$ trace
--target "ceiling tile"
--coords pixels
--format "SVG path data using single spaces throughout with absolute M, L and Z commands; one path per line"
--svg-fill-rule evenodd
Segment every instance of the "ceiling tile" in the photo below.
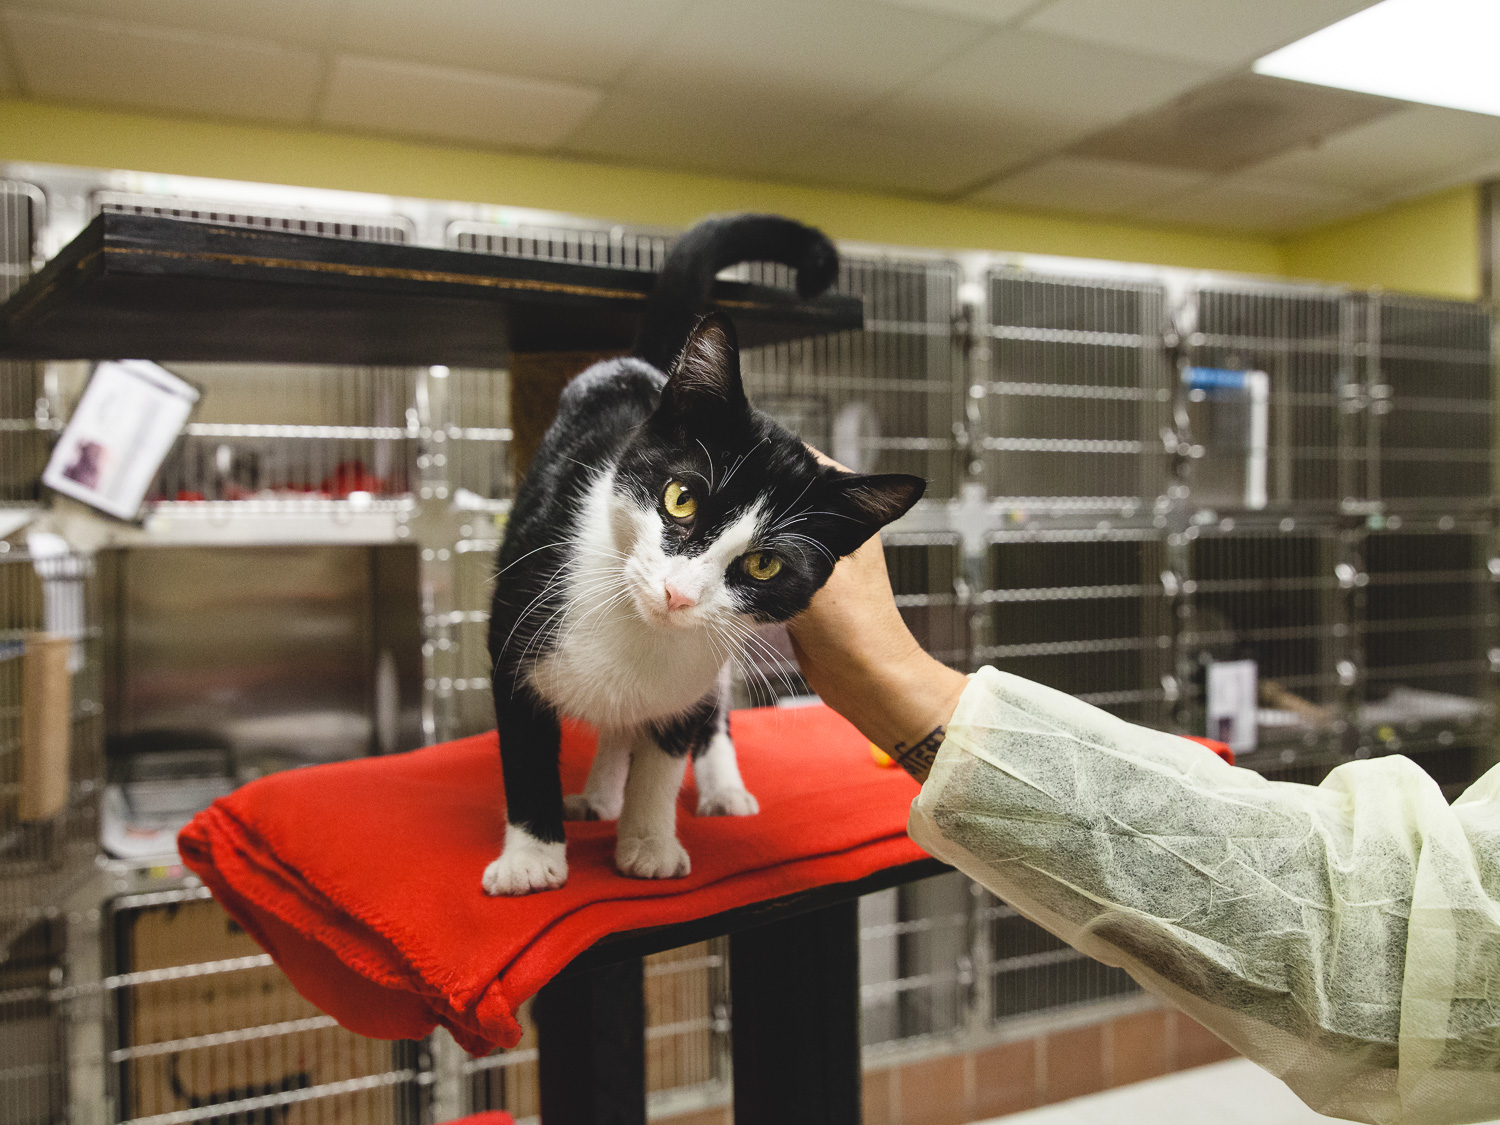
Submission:
M 341 0 L 256 0 L 250 3 L 219 0 L 28 0 L 26 8 L 94 16 L 151 26 L 238 36 L 256 40 L 320 46 L 327 37 L 331 19 Z
M 1212 77 L 1213 71 L 1199 65 L 1123 52 L 1037 32 L 1017 29 L 997 31 L 874 109 L 862 120 L 876 128 L 951 137 L 955 143 L 983 143 L 999 149 L 1012 144 L 1028 151 L 1054 151 L 1087 134 L 1166 101 Z
M 190 113 L 300 122 L 310 118 L 322 65 L 316 54 L 268 43 L 55 14 L 10 9 L 3 17 L 23 90 L 32 97 L 133 106 Z
M 639 94 L 699 103 L 733 112 L 749 104 L 829 123 L 841 120 L 919 76 L 971 42 L 982 26 L 973 22 L 854 0 L 764 0 L 705 0 L 692 9 L 621 78 L 619 88 Z
M 1114 161 L 1062 156 L 1049 159 L 1001 180 L 970 196 L 971 200 L 995 205 L 1107 215 L 1120 214 L 1187 192 L 1202 185 L 1208 178 L 1202 174 Z
M 1153 205 L 1131 211 L 1139 217 L 1190 225 L 1259 232 L 1287 231 L 1313 225 L 1357 208 L 1364 202 L 1352 193 L 1242 175 L 1214 182 L 1205 188 Z
M 1039 154 L 1008 145 L 1000 150 L 981 143 L 956 143 L 950 138 L 925 134 L 893 134 L 858 125 L 835 127 L 775 165 L 777 173 L 791 179 L 812 183 L 953 198 L 974 184 L 987 181 L 1003 171 Z
M 1255 174 L 1285 181 L 1323 185 L 1376 195 L 1417 191 L 1428 185 L 1437 186 L 1469 173 L 1474 179 L 1490 173 L 1500 164 L 1500 117 L 1427 106 L 1413 106 L 1328 138 L 1321 143 L 1300 147 L 1254 167 Z
M 488 146 L 552 147 L 569 135 L 599 105 L 599 91 L 573 85 L 391 60 L 341 56 L 335 59 L 317 117 L 325 124 L 378 132 L 472 142 Z
M 756 176 L 777 176 L 780 163 L 793 151 L 808 144 L 823 130 L 821 126 L 793 115 L 774 113 L 767 107 L 752 102 L 729 111 L 697 102 L 669 100 L 618 92 L 606 94 L 599 110 L 564 143 L 563 150 L 578 155 L 641 164 Z
M 1163 57 L 1192 60 L 1212 65 L 1240 65 L 1368 7 L 1375 0 L 1056 0 L 1024 23 L 1028 27 L 1074 38 Z
M 1397 111 L 1404 103 L 1363 94 L 1241 72 L 1199 88 L 1178 99 L 1088 138 L 1073 149 L 1077 154 L 1206 172 L 1223 172 L 1244 168 L 1317 138 L 1334 135 L 1353 126 Z
M 358 55 L 397 58 L 485 71 L 570 81 L 596 87 L 610 84 L 630 61 L 666 30 L 690 0 L 446 0 L 424 3 L 410 0 L 347 0 L 332 32 L 334 48 Z
M 871 2 L 887 4 L 919 11 L 934 12 L 994 24 L 1008 23 L 1028 10 L 1036 8 L 1037 0 L 871 0 Z

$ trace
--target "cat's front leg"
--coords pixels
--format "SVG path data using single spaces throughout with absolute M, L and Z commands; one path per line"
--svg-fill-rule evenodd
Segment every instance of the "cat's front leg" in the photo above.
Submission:
M 677 802 L 688 755 L 707 743 L 713 732 L 717 694 L 711 694 L 688 712 L 670 720 L 647 724 L 633 743 L 624 801 L 617 833 L 616 866 L 623 874 L 640 878 L 672 878 L 686 876 L 691 870 L 690 858 L 676 836 Z
M 698 816 L 736 816 L 753 815 L 759 811 L 758 801 L 745 787 L 738 767 L 736 752 L 728 730 L 728 712 L 730 697 L 729 666 L 721 672 L 711 734 L 707 741 L 694 750 L 694 773 L 698 799 L 696 811 Z
M 564 799 L 565 818 L 569 820 L 615 820 L 621 815 L 634 731 L 620 728 L 602 728 L 599 734 L 596 753 L 582 794 L 568 794 Z
M 555 712 L 525 689 L 497 679 L 495 696 L 506 801 L 507 824 L 502 854 L 487 866 L 482 878 L 482 887 L 489 895 L 519 895 L 563 886 L 567 877 L 561 786 L 559 769 L 560 727 Z

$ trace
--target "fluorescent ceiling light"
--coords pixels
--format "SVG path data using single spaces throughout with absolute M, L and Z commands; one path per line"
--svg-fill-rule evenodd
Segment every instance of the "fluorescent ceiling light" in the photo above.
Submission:
M 1500 0 L 1385 0 L 1256 61 L 1253 68 L 1257 73 L 1410 101 L 1500 116 Z

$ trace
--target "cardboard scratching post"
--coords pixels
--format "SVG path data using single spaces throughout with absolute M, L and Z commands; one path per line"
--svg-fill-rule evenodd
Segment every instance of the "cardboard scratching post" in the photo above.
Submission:
M 59 635 L 35 632 L 27 634 L 23 669 L 21 786 L 19 816 L 22 821 L 48 820 L 63 810 L 68 800 L 70 771 L 71 677 L 68 665 L 73 640 Z
M 555 417 L 561 392 L 570 379 L 594 363 L 621 354 L 617 352 L 578 352 L 514 353 L 509 368 L 512 430 L 512 456 L 516 482 L 522 479 L 547 429 Z

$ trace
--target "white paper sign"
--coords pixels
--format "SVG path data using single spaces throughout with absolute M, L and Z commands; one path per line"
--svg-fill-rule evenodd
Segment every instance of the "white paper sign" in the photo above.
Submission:
M 119 518 L 132 519 L 137 515 L 146 491 L 185 424 L 200 393 L 190 385 L 149 360 L 103 361 L 96 368 L 43 473 L 43 484 Z
M 1257 712 L 1258 670 L 1255 660 L 1239 660 L 1208 664 L 1206 672 L 1207 737 L 1227 743 L 1237 753 L 1253 751 L 1257 744 Z

